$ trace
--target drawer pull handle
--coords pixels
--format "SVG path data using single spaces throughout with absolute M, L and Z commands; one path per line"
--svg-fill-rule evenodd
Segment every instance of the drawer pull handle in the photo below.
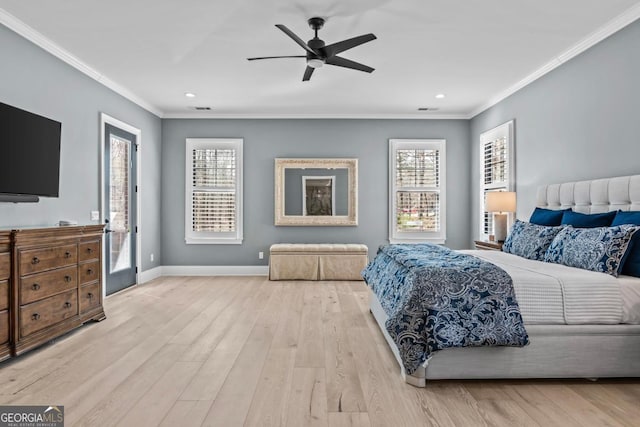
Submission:
M 40 261 L 38 257 L 33 257 L 31 261 L 32 265 L 33 263 L 34 265 L 39 263 Z
M 71 252 L 67 251 L 65 253 L 65 258 L 70 258 L 71 256 Z
M 65 282 L 66 282 L 68 283 L 72 281 L 72 277 L 68 275 L 67 274 L 64 278 Z
M 93 270 L 91 269 L 87 269 L 86 273 L 88 274 L 86 275 L 91 275 L 93 274 Z
M 92 293 L 88 293 L 87 296 L 88 299 L 92 299 L 93 298 L 93 294 Z
M 65 302 L 64 306 L 65 308 L 69 308 L 73 305 L 69 302 Z
M 41 287 L 38 283 L 34 283 L 32 286 L 32 289 L 35 290 L 39 290 Z
M 40 319 L 40 315 L 38 313 L 34 313 L 31 317 L 32 320 L 38 320 Z
M 88 247 L 86 251 L 88 252 L 86 253 L 92 253 L 93 251 L 94 250 L 90 247 Z

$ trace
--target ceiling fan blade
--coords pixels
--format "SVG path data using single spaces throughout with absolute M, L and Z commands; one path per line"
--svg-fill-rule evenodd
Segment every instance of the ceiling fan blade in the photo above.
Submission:
M 286 34 L 307 51 L 315 55 L 318 55 L 318 52 L 317 52 L 312 49 L 301 39 L 284 25 L 280 24 L 277 24 L 276 27 L 283 31 Z
M 364 35 L 345 40 L 328 45 L 324 47 L 324 49 L 328 57 L 336 55 L 344 51 L 368 42 L 376 39 L 375 35 L 371 33 Z
M 307 66 L 303 77 L 302 81 L 306 81 L 310 80 L 311 76 L 313 73 L 315 69 L 311 67 Z
M 286 58 L 306 58 L 306 56 L 304 55 L 294 55 L 292 56 L 276 56 L 260 57 L 256 57 L 248 58 L 246 59 L 250 61 L 255 60 L 271 59 Z
M 371 73 L 375 69 L 365 65 L 338 56 L 334 56 L 326 59 L 326 64 L 348 68 L 358 70 L 365 72 Z

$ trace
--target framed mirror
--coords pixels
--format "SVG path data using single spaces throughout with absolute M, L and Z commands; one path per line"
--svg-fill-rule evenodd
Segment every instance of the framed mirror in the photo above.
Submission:
M 357 159 L 291 159 L 275 158 L 275 225 L 280 226 L 357 226 Z

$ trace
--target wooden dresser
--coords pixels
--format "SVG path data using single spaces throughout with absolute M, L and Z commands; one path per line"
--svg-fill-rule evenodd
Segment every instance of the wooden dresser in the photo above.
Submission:
M 11 329 L 10 316 L 10 275 L 11 271 L 10 240 L 10 232 L 6 231 L 0 231 L 0 361 L 8 358 L 11 354 L 11 350 L 10 333 Z
M 103 230 L 103 225 L 15 229 L 8 232 L 11 269 L 9 305 L 7 312 L 10 328 L 8 339 L 11 354 L 18 355 L 76 328 L 88 320 L 103 320 L 105 316 L 102 305 L 102 285 L 101 242 Z M 0 274 L 0 324 L 4 329 L 2 305 L 2 279 L 5 275 Z M 2 269 L 3 245 L 0 239 L 0 273 Z M 0 343 L 4 336 L 0 329 Z

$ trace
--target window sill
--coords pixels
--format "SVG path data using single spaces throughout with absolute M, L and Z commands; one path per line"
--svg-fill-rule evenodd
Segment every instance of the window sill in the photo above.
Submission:
M 404 239 L 390 238 L 388 243 L 395 244 L 410 244 L 427 243 L 431 243 L 441 245 L 445 245 L 445 239 L 439 238 L 415 238 L 411 239 L 405 238 Z
M 205 238 L 198 239 L 192 238 L 185 238 L 185 243 L 188 244 L 242 244 L 242 239 L 227 239 Z

